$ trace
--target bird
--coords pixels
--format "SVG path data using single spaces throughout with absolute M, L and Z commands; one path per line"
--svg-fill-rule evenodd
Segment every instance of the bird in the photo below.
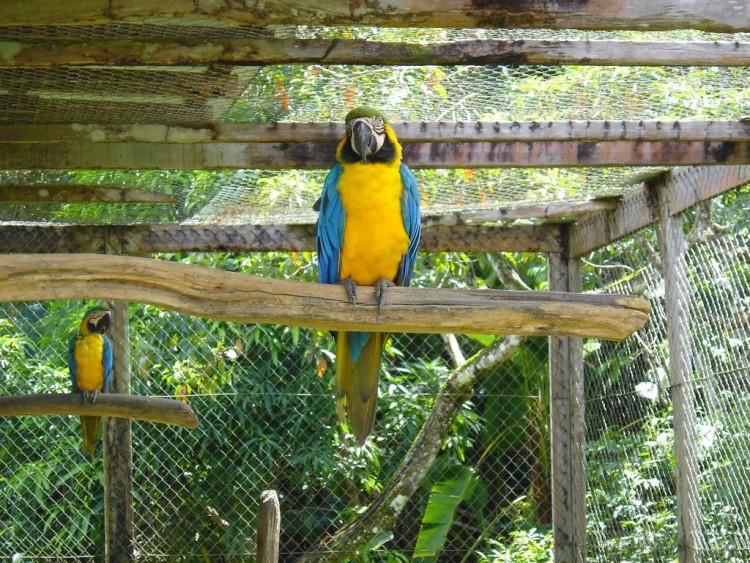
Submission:
M 111 342 L 106 334 L 111 325 L 111 313 L 107 307 L 99 305 L 89 308 L 84 314 L 77 331 L 70 340 L 67 357 L 73 392 L 82 394 L 83 400 L 93 404 L 98 393 L 106 393 L 109 386 L 113 363 L 113 351 Z M 99 416 L 81 416 L 83 452 L 94 454 L 98 438 Z
M 374 286 L 378 313 L 383 309 L 387 286 L 408 286 L 412 278 L 421 232 L 419 191 L 415 176 L 402 159 L 402 148 L 382 112 L 367 106 L 352 109 L 345 117 L 345 133 L 336 149 L 336 161 L 325 178 L 321 196 L 313 208 L 319 212 L 315 230 L 319 282 L 325 284 L 342 284 L 352 305 L 357 303 L 356 286 Z M 382 353 L 389 334 L 380 332 L 339 332 L 335 333 L 336 347 L 336 377 L 337 413 L 342 423 L 347 416 L 359 447 L 363 446 L 372 430 L 375 418 Z

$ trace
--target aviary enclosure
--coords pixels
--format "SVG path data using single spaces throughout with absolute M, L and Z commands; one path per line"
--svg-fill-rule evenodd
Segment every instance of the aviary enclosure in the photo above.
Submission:
M 280 561 L 746 561 L 750 555 L 748 365 L 750 333 L 750 124 L 750 6 L 733 1 L 498 2 L 236 3 L 194 1 L 54 3 L 33 0 L 0 3 L 0 512 L 0 557 L 16 561 L 247 561 L 255 557 L 261 492 L 276 490 L 281 514 Z M 420 184 L 423 236 L 412 289 L 395 289 L 379 316 L 367 291 L 354 309 L 338 287 L 316 285 L 312 207 L 334 155 L 347 110 L 364 103 L 388 115 Z M 85 308 L 101 299 L 114 309 L 117 393 L 168 401 L 155 411 L 132 407 L 150 421 L 110 418 L 95 457 L 82 455 L 77 418 L 67 398 L 66 342 Z M 332 372 L 335 349 L 328 330 L 366 326 L 389 330 L 375 431 L 361 450 L 336 422 Z M 10 403 L 40 394 L 56 395 L 24 417 Z M 108 397 L 97 408 L 116 408 Z

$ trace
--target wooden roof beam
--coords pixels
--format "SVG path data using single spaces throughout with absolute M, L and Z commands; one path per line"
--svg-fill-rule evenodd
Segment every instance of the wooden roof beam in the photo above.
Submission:
M 429 44 L 341 39 L 271 39 L 265 38 L 225 39 L 155 39 L 146 40 L 102 39 L 84 41 L 62 40 L 14 40 L 2 42 L 0 67 L 101 66 L 127 66 L 140 65 L 163 66 L 224 64 L 236 66 L 282 64 L 369 65 L 466 65 L 483 64 L 506 65 L 606 65 L 631 66 L 750 66 L 750 43 L 722 41 L 666 41 L 566 40 L 554 41 L 526 40 L 471 40 Z
M 163 20 L 187 20 L 195 24 L 217 22 L 263 26 L 273 24 L 307 25 L 462 28 L 551 28 L 660 30 L 679 29 L 695 29 L 718 32 L 750 32 L 750 8 L 747 3 L 734 0 L 682 0 L 678 5 L 672 0 L 609 0 L 605 2 L 549 2 L 545 0 L 527 0 L 523 2 L 478 2 L 474 0 L 399 1 L 391 0 L 353 3 L 348 0 L 330 0 L 325 3 L 314 0 L 301 0 L 294 3 L 294 10 L 289 9 L 289 3 L 282 0 L 265 0 L 261 9 L 252 4 L 216 2 L 205 0 L 134 0 L 130 1 L 90 0 L 83 2 L 50 2 L 46 0 L 0 2 L 0 21 L 7 26 L 32 25 L 90 25 L 124 22 L 142 23 Z
M 569 252 L 570 256 L 577 257 L 612 243 L 654 223 L 659 219 L 658 198 L 658 191 L 665 191 L 670 215 L 676 215 L 697 204 L 750 182 L 750 165 L 741 166 L 699 167 L 680 168 L 665 172 L 652 179 L 647 181 L 624 195 L 614 210 L 591 213 L 570 227 Z
M 222 142 L 204 143 L 130 143 L 52 142 L 38 143 L 0 143 L 0 169 L 9 170 L 31 169 L 42 170 L 109 169 L 313 169 L 330 167 L 337 142 L 241 143 Z M 404 160 L 413 168 L 482 168 L 634 166 L 721 165 L 750 163 L 750 141 L 680 141 L 563 141 L 509 142 L 480 141 L 472 142 L 404 142 Z
M 136 189 L 129 189 L 112 186 L 74 184 L 70 185 L 48 184 L 35 184 L 22 186 L 6 185 L 0 185 L 0 204 L 67 204 L 71 203 L 84 204 L 134 204 L 138 203 L 155 204 L 178 204 L 179 200 L 166 194 Z
M 563 121 L 432 122 L 403 122 L 391 124 L 401 142 L 449 141 L 485 141 L 490 142 L 531 141 L 750 141 L 750 121 L 633 120 Z M 160 123 L 92 123 L 0 124 L 0 139 L 4 142 L 80 142 L 199 143 L 218 142 L 233 143 L 256 142 L 337 142 L 344 134 L 343 118 L 341 123 L 245 123 L 239 122 L 180 124 L 172 125 Z

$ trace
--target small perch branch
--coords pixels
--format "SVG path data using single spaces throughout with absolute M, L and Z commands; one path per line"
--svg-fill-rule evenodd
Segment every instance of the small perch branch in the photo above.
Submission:
M 136 419 L 157 423 L 170 424 L 192 429 L 198 427 L 199 422 L 190 405 L 177 400 L 118 394 L 98 394 L 93 404 L 84 401 L 81 393 L 62 394 L 37 394 L 0 397 L 0 417 L 38 415 L 90 415 Z
M 396 287 L 387 289 L 384 309 L 378 314 L 372 287 L 358 289 L 359 302 L 352 307 L 341 286 L 273 279 L 222 271 L 200 266 L 136 257 L 81 254 L 55 255 L 19 255 L 0 257 L 0 301 L 27 301 L 89 298 L 122 300 L 149 304 L 196 316 L 237 322 L 282 324 L 328 330 L 434 333 L 468 333 L 570 336 L 622 340 L 642 326 L 650 309 L 647 301 L 635 297 L 599 294 L 576 294 L 557 292 L 478 290 L 458 290 Z

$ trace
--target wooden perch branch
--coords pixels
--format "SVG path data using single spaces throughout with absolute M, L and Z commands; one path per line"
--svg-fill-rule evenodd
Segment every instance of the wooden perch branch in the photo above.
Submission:
M 76 393 L 62 394 L 38 394 L 0 397 L 0 417 L 36 415 L 90 415 L 136 419 L 165 424 L 170 424 L 192 429 L 198 427 L 199 422 L 190 405 L 177 400 L 118 394 L 99 394 L 93 404 L 84 401 L 82 395 Z
M 217 270 L 200 266 L 135 257 L 84 254 L 54 255 L 18 255 L 0 257 L 0 301 L 26 301 L 95 298 L 146 303 L 196 316 L 239 322 L 282 324 L 332 330 L 432 333 L 468 333 L 572 336 L 622 340 L 642 326 L 651 308 L 645 300 L 628 296 L 542 292 L 519 292 L 488 290 L 458 290 L 396 287 L 387 289 L 384 309 L 378 314 L 372 287 L 363 287 L 358 290 L 359 302 L 354 306 L 349 303 L 341 286 L 272 279 Z

